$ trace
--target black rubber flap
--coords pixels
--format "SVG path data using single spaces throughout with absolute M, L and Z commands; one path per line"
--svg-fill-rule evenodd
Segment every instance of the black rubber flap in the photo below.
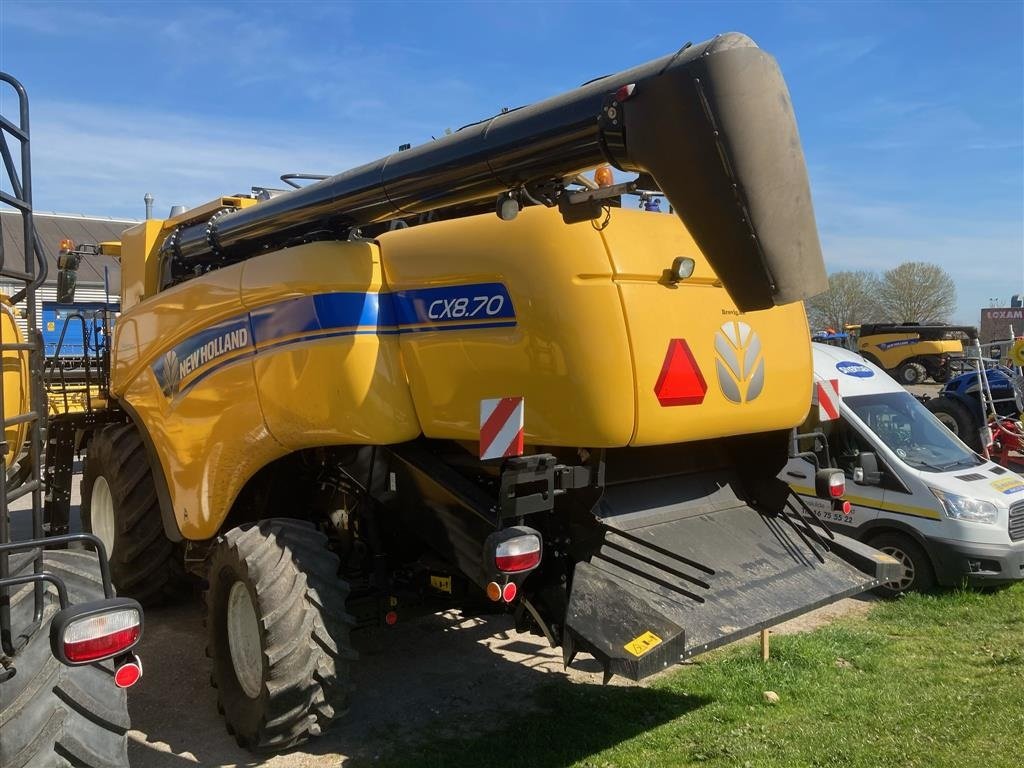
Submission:
M 604 517 L 605 533 L 603 544 L 589 562 L 576 565 L 569 603 L 567 625 L 569 632 L 567 659 L 578 649 L 588 651 L 604 664 L 606 672 L 639 679 L 684 659 L 847 596 L 856 594 L 896 575 L 892 559 L 838 534 L 823 546 L 803 524 L 760 514 L 746 505 L 696 515 L 683 513 L 672 519 L 665 508 L 652 510 L 651 524 L 643 525 L 636 510 L 622 516 L 620 528 L 615 517 Z

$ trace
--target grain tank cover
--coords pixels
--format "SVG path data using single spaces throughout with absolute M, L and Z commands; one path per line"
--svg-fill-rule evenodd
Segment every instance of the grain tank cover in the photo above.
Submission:
M 525 191 L 552 204 L 565 204 L 564 179 L 607 162 L 652 176 L 692 233 L 741 312 L 800 300 L 824 290 L 827 282 L 815 225 L 807 175 L 789 94 L 775 61 L 743 34 L 730 33 L 618 74 L 600 78 L 565 94 L 485 120 L 425 145 L 394 154 L 248 208 L 226 212 L 176 228 L 160 249 L 176 274 L 195 274 L 195 267 L 219 266 L 331 232 L 343 239 L 353 228 Z

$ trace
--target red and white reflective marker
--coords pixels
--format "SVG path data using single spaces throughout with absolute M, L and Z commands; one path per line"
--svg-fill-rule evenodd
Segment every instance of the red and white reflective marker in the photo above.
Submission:
M 480 459 L 484 460 L 522 455 L 524 448 L 524 397 L 507 397 L 505 398 L 480 400 Z
M 820 382 L 815 384 L 815 398 L 818 404 L 820 421 L 829 421 L 839 419 L 839 413 L 838 405 L 839 397 L 839 381 L 836 379 L 830 379 L 827 386 Z

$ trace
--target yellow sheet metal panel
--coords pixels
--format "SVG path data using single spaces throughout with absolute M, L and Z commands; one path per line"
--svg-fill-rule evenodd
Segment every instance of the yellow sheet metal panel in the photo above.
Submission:
M 267 428 L 287 450 L 338 444 L 391 444 L 419 437 L 420 429 L 401 362 L 398 337 L 390 314 L 390 296 L 381 297 L 380 255 L 376 244 L 323 242 L 299 246 L 246 261 L 243 276 L 243 301 L 250 314 L 256 351 L 255 372 Z
M 233 317 L 241 311 L 240 286 L 243 263 L 210 272 L 201 279 L 193 280 L 165 290 L 151 300 L 125 308 L 119 316 L 114 329 L 114 346 L 112 358 L 111 392 L 119 397 L 124 393 L 129 383 L 141 375 L 153 375 L 151 367 L 157 358 L 169 351 L 172 347 L 223 320 Z
M 636 384 L 637 424 L 630 444 L 646 446 L 789 428 L 801 422 L 809 407 L 813 366 L 804 306 L 799 302 L 762 311 L 741 314 L 718 281 L 691 236 L 675 216 L 622 209 L 613 211 L 609 225 L 601 232 L 610 253 L 626 316 Z M 693 276 L 674 284 L 664 278 L 677 256 L 694 259 Z M 673 389 L 664 383 L 665 373 L 674 364 L 673 375 L 688 376 L 688 384 Z M 685 342 L 686 355 L 677 340 Z
M 215 369 L 199 383 L 182 393 L 168 399 L 153 376 L 139 376 L 130 384 L 125 397 L 145 424 L 156 448 L 168 486 L 177 523 L 183 536 L 191 540 L 207 539 L 217 534 L 226 515 L 240 490 L 255 472 L 286 452 L 267 431 L 258 405 L 251 357 Z
M 27 351 L 10 350 L 2 352 L 2 370 L 4 395 L 3 412 L 8 419 L 28 412 L 30 408 L 29 369 L 29 356 Z M 23 337 L 15 319 L 14 311 L 8 302 L 8 297 L 0 295 L 0 338 L 5 343 L 15 344 L 23 343 Z M 25 442 L 28 428 L 27 422 L 7 427 L 4 431 L 4 439 L 8 447 L 5 457 L 7 468 L 16 459 Z
M 185 538 L 200 539 L 215 535 L 242 487 L 262 466 L 291 451 L 310 446 L 402 442 L 421 434 L 401 365 L 398 341 L 386 296 L 381 304 L 379 251 L 369 243 L 315 243 L 261 256 L 174 287 L 124 312 L 116 324 L 112 390 L 132 406 L 151 434 L 167 479 L 177 522 Z
M 127 229 L 122 233 L 120 270 L 121 276 L 121 302 L 122 310 L 127 310 L 147 296 L 156 292 L 157 282 L 157 257 L 156 252 L 165 232 L 163 220 L 150 219 Z
M 167 481 L 177 522 L 185 538 L 200 539 L 214 535 L 241 487 L 261 466 L 285 452 L 268 434 L 258 404 L 251 356 L 248 352 L 249 330 L 240 299 L 241 263 L 172 288 L 123 312 L 115 326 L 111 391 L 129 403 L 142 420 L 155 445 Z
M 525 442 L 537 445 L 608 447 L 626 445 L 634 431 L 633 379 L 619 293 L 611 279 L 610 261 L 599 233 L 588 222 L 566 226 L 557 212 L 538 208 L 525 209 L 515 221 L 505 222 L 491 214 L 389 232 L 380 236 L 386 286 L 394 294 L 402 331 L 399 336 L 403 360 L 423 433 L 434 438 L 478 440 L 480 427 L 480 400 L 511 396 L 525 396 Z M 466 303 L 431 298 L 430 288 L 464 286 Z M 505 290 L 511 307 L 503 303 Z

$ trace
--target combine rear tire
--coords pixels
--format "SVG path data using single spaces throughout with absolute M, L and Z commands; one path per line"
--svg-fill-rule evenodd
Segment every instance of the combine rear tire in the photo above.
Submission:
M 127 731 L 129 727 L 126 692 L 114 685 L 112 662 L 76 667 L 64 666 L 53 657 L 49 643 L 49 624 L 59 607 L 54 587 L 49 586 L 42 624 L 13 659 L 16 675 L 0 684 L 0 765 L 4 768 L 62 768 L 69 766 L 96 768 L 128 768 Z M 104 597 L 95 553 L 76 550 L 46 552 L 44 567 L 64 580 L 73 604 Z M 30 623 L 34 603 L 32 586 L 23 586 L 12 595 L 13 627 L 24 630 Z
M 927 371 L 924 366 L 919 363 L 913 362 L 906 362 L 897 367 L 893 375 L 902 385 L 907 386 L 919 384 L 923 382 L 927 376 Z
M 212 552 L 207 596 L 208 655 L 213 659 L 212 681 L 218 690 L 218 702 L 230 731 L 243 748 L 275 751 L 291 747 L 321 733 L 332 722 L 347 711 L 350 693 L 349 666 L 355 655 L 348 640 L 352 621 L 344 610 L 349 586 L 338 577 L 339 558 L 327 548 L 327 538 L 310 524 L 297 520 L 277 518 L 228 530 Z
M 911 591 L 926 592 L 935 586 L 935 577 L 932 565 L 923 548 L 907 535 L 895 532 L 885 532 L 877 535 L 869 541 L 869 545 L 899 560 L 904 566 L 904 577 L 898 581 L 886 583 L 874 589 L 875 594 L 888 598 L 894 598 Z
M 82 527 L 98 536 L 107 548 L 112 580 L 120 595 L 137 599 L 142 605 L 153 606 L 181 591 L 184 577 L 183 562 L 179 547 L 165 536 L 151 468 L 141 437 L 133 424 L 108 426 L 99 431 L 89 444 L 81 489 Z
M 981 451 L 981 441 L 978 426 L 969 410 L 962 404 L 951 398 L 944 396 L 940 396 L 925 401 L 924 406 L 937 417 L 941 423 L 969 447 L 975 451 Z

